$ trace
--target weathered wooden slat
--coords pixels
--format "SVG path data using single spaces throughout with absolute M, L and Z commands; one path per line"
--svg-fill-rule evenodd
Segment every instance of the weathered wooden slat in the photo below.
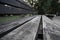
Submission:
M 60 26 L 55 23 L 55 22 L 51 20 L 47 17 L 43 15 L 42 17 L 43 23 L 43 36 L 44 40 L 59 40 L 60 38 Z
M 25 4 L 22 0 L 18 2 L 19 1 L 13 0 L 0 0 L 0 4 L 1 3 L 7 4 L 13 6 L 20 8 L 21 6 L 21 8 L 30 9 L 30 10 L 32 9 L 28 7 L 30 6 L 25 6 L 28 4 Z M 24 4 L 24 5 L 23 6 L 23 4 Z
M 0 14 L 7 14 L 5 13 L 10 14 L 20 14 L 27 13 L 31 13 L 31 11 L 22 9 L 17 8 L 9 6 L 0 5 Z
M 36 16 L 35 18 L 28 22 L 18 28 L 14 30 L 8 34 L 1 38 L 0 39 L 1 40 L 8 40 L 6 39 L 11 40 L 35 40 L 36 34 L 38 29 L 41 16 Z

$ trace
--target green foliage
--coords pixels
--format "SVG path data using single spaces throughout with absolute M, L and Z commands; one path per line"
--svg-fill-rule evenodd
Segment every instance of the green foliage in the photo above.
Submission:
M 57 10 L 56 11 L 57 8 L 58 0 L 39 0 L 39 9 L 38 7 L 39 11 L 40 9 L 39 14 L 41 10 L 41 8 L 43 12 L 41 14 L 44 12 L 44 14 L 48 14 L 48 13 L 52 14 L 50 13 L 55 14 Z
M 29 0 L 30 4 L 34 5 L 34 7 L 38 12 L 38 14 L 55 14 L 57 10 L 58 4 L 58 0 L 37 0 L 37 1 Z M 32 3 L 30 2 L 32 1 Z M 33 4 L 34 3 L 36 4 Z
M 33 5 L 33 0 L 27 0 L 32 7 Z

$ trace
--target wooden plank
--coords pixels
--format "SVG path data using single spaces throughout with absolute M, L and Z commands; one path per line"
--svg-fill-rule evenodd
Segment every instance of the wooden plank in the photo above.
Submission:
M 28 4 L 22 5 L 25 3 L 21 0 L 20 1 L 22 3 L 17 2 L 19 1 L 14 0 L 0 0 L 0 3 L 2 3 L 10 5 L 17 7 L 19 7 L 27 9 L 32 9 L 28 7 L 30 6 L 24 6 Z
M 60 33 L 59 28 L 60 30 L 59 26 L 60 25 L 58 25 L 50 19 L 47 17 L 43 15 L 42 17 L 43 23 L 43 36 L 44 40 L 56 40 L 57 39 L 58 40 L 60 37 Z M 59 38 L 56 37 L 57 35 L 58 37 Z
M 37 17 L 28 22 L 16 29 L 11 32 L 5 36 L 0 39 L 1 40 L 8 40 L 6 39 L 11 40 L 35 40 L 36 34 L 39 26 L 40 18 L 42 16 L 35 16 Z
M 31 11 L 22 9 L 17 8 L 9 6 L 0 5 L 0 14 L 7 14 L 5 13 L 10 14 L 20 14 L 31 13 Z

